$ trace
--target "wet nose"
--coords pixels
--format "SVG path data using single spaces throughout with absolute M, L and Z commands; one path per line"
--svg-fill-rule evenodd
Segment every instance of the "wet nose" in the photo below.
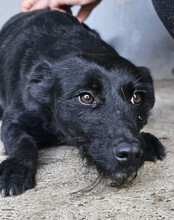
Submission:
M 142 156 L 143 154 L 143 149 L 141 148 L 139 143 L 135 142 L 136 143 L 127 144 L 129 143 L 121 143 L 116 147 L 114 149 L 114 153 L 115 157 L 120 164 L 125 165 L 129 163 L 129 164 L 137 162 Z

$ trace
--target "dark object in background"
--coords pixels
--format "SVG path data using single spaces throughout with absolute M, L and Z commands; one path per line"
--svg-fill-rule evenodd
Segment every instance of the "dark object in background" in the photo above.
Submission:
M 153 4 L 158 15 L 166 28 L 174 39 L 174 0 L 152 0 Z
M 118 184 L 124 183 L 129 177 L 136 174 L 145 161 L 151 161 L 162 160 L 165 155 L 164 147 L 156 137 L 150 134 L 140 132 L 147 122 L 151 110 L 155 102 L 154 95 L 153 82 L 149 70 L 144 67 L 138 67 L 119 55 L 114 49 L 99 38 L 98 34 L 80 23 L 75 17 L 56 11 L 41 10 L 17 15 L 6 23 L 0 33 L 0 110 L 2 121 L 2 139 L 5 150 L 10 157 L 0 164 L 0 189 L 3 196 L 11 196 L 19 194 L 26 190 L 34 187 L 38 156 L 38 148 L 43 146 L 72 145 L 78 147 L 82 159 L 86 159 L 88 165 L 95 167 L 102 178 L 108 178 L 113 180 Z

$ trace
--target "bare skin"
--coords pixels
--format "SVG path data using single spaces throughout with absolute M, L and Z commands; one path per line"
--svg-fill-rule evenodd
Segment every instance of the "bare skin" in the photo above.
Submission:
M 58 10 L 62 12 L 72 13 L 71 12 L 71 7 L 76 5 L 81 6 L 81 7 L 76 17 L 80 22 L 84 22 L 90 14 L 95 7 L 102 1 L 100 0 L 23 0 L 21 4 L 21 10 L 22 12 L 26 12 L 34 10 L 49 8 L 52 10 Z

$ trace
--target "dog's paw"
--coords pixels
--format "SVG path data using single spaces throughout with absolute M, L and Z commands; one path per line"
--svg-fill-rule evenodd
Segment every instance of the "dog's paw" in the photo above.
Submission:
M 0 164 L 0 191 L 3 197 L 4 196 L 14 196 L 22 193 L 28 189 L 30 189 L 34 187 L 35 185 L 35 173 L 33 173 L 33 170 L 25 165 L 22 164 L 15 159 L 7 159 Z
M 143 139 L 145 146 L 145 161 L 151 161 L 156 162 L 158 160 L 162 160 L 164 159 L 166 155 L 164 146 L 162 144 L 158 139 L 158 138 L 149 133 L 146 133 L 142 132 L 141 135 Z

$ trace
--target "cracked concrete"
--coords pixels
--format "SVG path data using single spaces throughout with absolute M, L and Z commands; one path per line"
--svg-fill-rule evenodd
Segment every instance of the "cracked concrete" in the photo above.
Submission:
M 139 172 L 135 181 L 122 188 L 114 188 L 106 184 L 102 183 L 90 192 L 83 194 L 72 194 L 72 193 L 85 188 L 91 184 L 97 178 L 94 169 L 87 173 L 77 155 L 78 153 L 75 148 L 63 146 L 58 148 L 51 148 L 40 152 L 40 163 L 37 175 L 37 186 L 33 189 L 28 191 L 22 195 L 10 198 L 4 198 L 0 197 L 0 219 L 3 220 L 7 219 L 12 220 L 40 219 L 59 220 L 120 220 L 150 220 L 173 219 L 174 215 L 174 173 L 173 169 L 174 165 L 174 81 L 155 82 L 156 94 L 156 104 L 148 125 L 145 130 L 158 136 L 166 147 L 167 155 L 166 159 L 162 162 L 153 163 L 147 162 Z M 0 153 L 0 162 L 6 157 Z M 0 152 L 3 152 L 3 147 L 1 143 L 0 148 Z

